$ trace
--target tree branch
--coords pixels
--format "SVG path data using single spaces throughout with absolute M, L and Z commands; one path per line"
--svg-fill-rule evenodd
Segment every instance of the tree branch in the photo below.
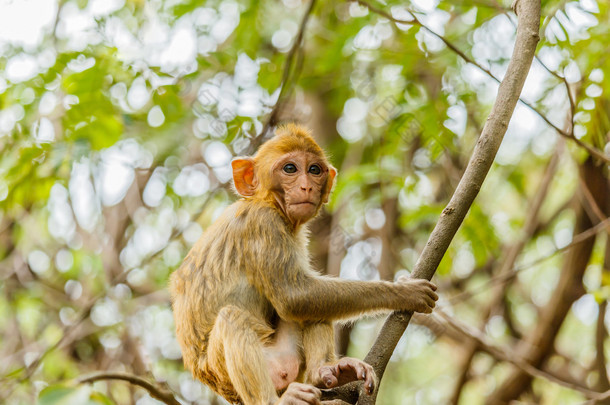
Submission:
M 598 398 L 606 394 L 605 392 L 601 393 L 588 389 L 582 386 L 562 379 L 553 373 L 541 370 L 531 365 L 515 352 L 505 347 L 499 347 L 491 342 L 485 335 L 478 330 L 458 321 L 439 309 L 437 310 L 434 318 L 441 318 L 450 326 L 465 337 L 475 341 L 478 347 L 498 360 L 510 363 L 532 377 L 542 378 L 559 385 L 581 393 L 588 398 Z
M 467 300 L 471 298 L 479 292 L 488 291 L 491 286 L 497 283 L 503 283 L 508 281 L 517 276 L 518 272 L 531 268 L 538 264 L 555 256 L 556 254 L 567 251 L 584 241 L 595 236 L 603 230 L 610 231 L 610 218 L 608 218 L 603 221 L 573 236 L 572 242 L 545 255 L 523 265 L 514 267 L 511 271 L 505 274 L 501 274 L 493 278 L 478 286 L 476 291 L 469 290 L 463 291 L 449 298 L 448 301 L 453 304 Z
M 120 372 L 102 372 L 82 377 L 76 380 L 80 383 L 92 383 L 101 380 L 121 380 L 145 389 L 152 397 L 168 405 L 181 405 L 172 392 L 164 388 L 159 387 L 145 379 L 136 375 Z
M 496 100 L 464 174 L 453 196 L 444 210 L 415 266 L 412 277 L 431 279 L 444 254 L 478 193 L 489 170 L 502 141 L 531 65 L 539 38 L 540 2 L 535 0 L 521 0 L 516 3 L 516 12 L 519 18 L 515 46 L 505 77 L 500 84 Z M 377 339 L 365 360 L 373 366 L 379 378 L 381 379 L 394 349 L 405 330 L 411 317 L 411 313 L 397 313 L 390 315 L 379 334 Z M 359 395 L 358 403 L 362 405 L 374 403 L 376 398 L 376 391 L 372 396 Z M 343 388 L 347 391 L 354 391 L 351 384 Z
M 278 118 L 282 105 L 285 100 L 289 86 L 288 84 L 290 80 L 294 80 L 298 75 L 296 73 L 291 77 L 291 73 L 293 70 L 293 64 L 298 51 L 302 45 L 304 34 L 309 18 L 312 13 L 316 0 L 310 0 L 309 5 L 301 21 L 297 35 L 285 61 L 283 71 L 282 80 L 280 84 L 280 93 L 276 102 L 260 134 L 255 139 L 264 138 L 269 129 L 277 124 Z M 302 55 L 299 60 L 302 65 Z

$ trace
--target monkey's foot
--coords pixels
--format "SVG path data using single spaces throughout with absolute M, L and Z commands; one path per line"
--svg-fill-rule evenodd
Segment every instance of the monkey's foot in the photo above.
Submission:
M 372 367 L 368 364 L 358 359 L 345 357 L 334 364 L 322 366 L 318 370 L 319 377 L 321 381 L 322 387 L 329 388 L 340 386 L 353 381 L 363 380 L 365 388 L 367 394 L 373 394 L 376 382 L 376 376 Z
M 287 389 L 276 404 L 277 405 L 316 405 L 320 404 L 320 400 L 321 394 L 320 390 L 310 385 L 298 383 L 291 383 Z

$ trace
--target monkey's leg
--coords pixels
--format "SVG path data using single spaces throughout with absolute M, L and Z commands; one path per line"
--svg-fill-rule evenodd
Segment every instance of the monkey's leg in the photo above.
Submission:
M 263 343 L 273 331 L 262 321 L 243 309 L 233 306 L 226 306 L 221 309 L 210 334 L 207 353 L 207 366 L 215 373 L 228 378 L 242 401 L 246 405 L 267 405 L 275 403 L 278 399 L 263 350 Z
M 334 344 L 334 329 L 331 322 L 318 322 L 305 325 L 303 331 L 303 347 L 305 362 L 305 383 L 317 386 L 324 386 L 319 374 L 319 367 L 336 362 L 336 358 Z
M 292 382 L 297 380 L 301 366 L 302 360 L 301 346 L 302 336 L 302 328 L 298 323 L 280 320 L 272 339 L 264 344 L 263 350 L 276 391 L 282 391 Z
M 346 357 L 337 360 L 334 349 L 334 329 L 331 322 L 324 323 L 315 323 L 306 325 L 303 331 L 303 348 L 305 355 L 306 370 L 305 375 L 305 382 L 313 385 L 317 387 L 323 387 L 327 388 L 339 386 L 357 380 L 364 380 L 366 389 L 369 394 L 373 392 L 376 384 L 376 376 L 372 367 L 368 364 L 358 359 Z

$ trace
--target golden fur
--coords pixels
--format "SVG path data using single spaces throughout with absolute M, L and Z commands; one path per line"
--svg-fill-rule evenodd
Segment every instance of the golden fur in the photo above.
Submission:
M 262 146 L 253 158 L 253 167 L 246 159 L 234 167 L 234 179 L 253 186 L 243 194 L 250 194 L 233 204 L 206 230 L 179 267 L 171 276 L 170 289 L 178 339 L 181 346 L 185 366 L 200 380 L 231 402 L 241 402 L 247 405 L 276 403 L 278 399 L 269 365 L 269 347 L 279 340 L 279 325 L 298 325 L 288 340 L 292 356 L 280 362 L 280 375 L 289 375 L 294 370 L 291 359 L 297 362 L 298 375 L 295 380 L 321 386 L 319 367 L 335 362 L 332 321 L 381 310 L 414 310 L 430 312 L 435 299 L 429 282 L 421 280 L 398 283 L 351 281 L 321 276 L 310 268 L 307 246 L 308 234 L 305 226 L 295 225 L 279 208 L 273 166 L 281 157 L 293 152 L 313 154 L 325 165 L 321 185 L 313 192 L 327 198 L 333 184 L 335 171 L 328 163 L 322 150 L 307 131 L 300 127 L 292 125 L 278 129 L 276 136 Z M 316 213 L 327 199 L 321 198 Z

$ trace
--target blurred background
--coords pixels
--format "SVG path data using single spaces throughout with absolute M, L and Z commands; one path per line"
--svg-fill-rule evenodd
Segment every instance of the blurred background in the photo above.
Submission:
M 295 121 L 310 127 L 340 171 L 331 203 L 312 225 L 311 259 L 320 272 L 351 279 L 392 279 L 410 271 L 463 172 L 492 105 L 512 51 L 517 20 L 507 0 L 338 2 L 289 0 L 148 1 L 140 0 L 0 0 L 0 404 L 160 404 L 145 390 L 122 381 L 104 379 L 88 385 L 74 381 L 95 372 L 123 371 L 170 390 L 182 404 L 225 404 L 183 369 L 167 291 L 168 278 L 206 227 L 236 198 L 231 189 L 230 159 L 251 152 L 277 123 Z M 541 44 L 493 169 L 435 275 L 441 296 L 435 315 L 414 318 L 394 354 L 381 386 L 378 404 L 478 404 L 517 400 L 522 403 L 575 404 L 610 389 L 607 372 L 610 278 L 610 241 L 606 230 L 610 204 L 607 164 L 610 104 L 603 91 L 610 92 L 610 15 L 607 1 L 542 0 Z M 337 350 L 362 359 L 375 338 L 384 319 L 373 318 L 337 328 Z

